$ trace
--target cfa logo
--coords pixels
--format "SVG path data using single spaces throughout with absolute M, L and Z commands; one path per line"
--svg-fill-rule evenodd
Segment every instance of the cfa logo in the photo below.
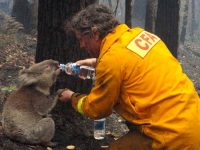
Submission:
M 142 31 L 139 35 L 134 38 L 127 46 L 127 48 L 139 55 L 139 56 L 144 57 L 151 49 L 160 39 L 160 38 L 153 34 L 146 31 Z

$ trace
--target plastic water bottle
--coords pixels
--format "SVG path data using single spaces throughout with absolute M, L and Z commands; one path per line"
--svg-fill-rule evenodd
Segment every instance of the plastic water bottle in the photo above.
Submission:
M 94 120 L 94 138 L 98 140 L 101 140 L 105 138 L 105 131 L 106 119 L 105 118 L 101 118 L 103 119 Z
M 85 66 L 80 66 L 75 63 L 70 62 L 66 64 L 60 64 L 60 68 L 61 70 L 66 72 L 69 76 L 70 75 L 76 76 L 82 79 L 90 79 L 94 80 L 95 76 L 95 69 L 93 67 Z

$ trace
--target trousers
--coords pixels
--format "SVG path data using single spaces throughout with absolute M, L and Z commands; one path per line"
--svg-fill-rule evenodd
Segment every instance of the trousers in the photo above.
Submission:
M 127 125 L 129 129 L 129 132 L 115 141 L 111 143 L 108 149 L 109 150 L 151 150 L 152 144 L 152 139 L 144 134 L 140 132 L 139 127 L 139 126 L 131 124 L 133 123 L 126 122 Z

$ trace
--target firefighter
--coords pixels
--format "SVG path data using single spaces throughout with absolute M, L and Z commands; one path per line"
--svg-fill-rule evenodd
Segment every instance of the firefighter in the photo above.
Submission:
M 73 108 L 80 113 L 92 119 L 99 119 L 111 115 L 114 110 L 127 121 L 127 125 L 130 130 L 128 133 L 112 143 L 109 147 L 110 150 L 130 150 L 158 149 L 181 150 L 185 149 L 196 150 L 200 150 L 200 100 L 192 82 L 182 70 L 180 63 L 173 56 L 163 41 L 157 36 L 140 28 L 130 28 L 124 24 L 120 24 L 110 11 L 106 6 L 94 4 L 79 12 L 74 16 L 70 22 L 71 27 L 80 43 L 80 47 L 85 49 L 91 55 L 92 59 L 81 60 L 77 62 L 80 65 L 89 65 L 95 67 L 96 71 L 94 86 L 88 95 L 77 93 L 67 88 L 60 93 L 59 100 L 64 102 L 71 101 Z

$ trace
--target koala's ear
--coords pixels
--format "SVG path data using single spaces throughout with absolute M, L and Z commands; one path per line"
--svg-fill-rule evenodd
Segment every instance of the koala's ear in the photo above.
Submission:
M 29 69 L 23 69 L 19 71 L 19 85 L 22 86 L 28 86 L 34 84 L 38 82 L 38 79 L 33 75 Z

